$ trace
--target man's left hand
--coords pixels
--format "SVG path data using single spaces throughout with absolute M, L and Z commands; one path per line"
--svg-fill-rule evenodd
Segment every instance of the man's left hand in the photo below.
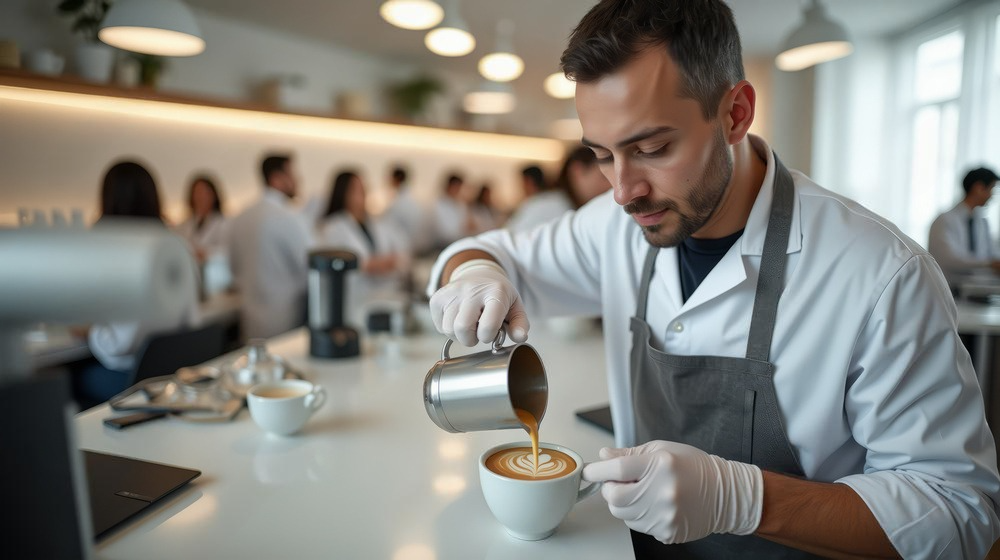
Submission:
M 584 466 L 583 479 L 604 482 L 602 494 L 614 516 L 624 521 L 631 529 L 648 534 L 666 544 L 694 541 L 714 533 L 752 534 L 760 523 L 763 495 L 763 482 L 761 470 L 753 465 L 727 460 L 685 444 L 663 441 L 653 441 L 637 447 L 622 449 L 605 448 L 600 451 L 601 460 Z

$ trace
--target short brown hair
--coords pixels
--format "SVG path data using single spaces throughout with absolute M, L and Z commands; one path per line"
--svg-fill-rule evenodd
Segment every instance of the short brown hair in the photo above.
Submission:
M 602 0 L 586 14 L 571 34 L 568 45 L 561 58 L 561 67 L 568 78 L 581 83 L 591 82 L 622 67 L 644 48 L 663 45 L 679 67 L 683 80 L 680 95 L 699 101 L 705 119 L 712 119 L 725 92 L 744 78 L 740 39 L 731 10 L 722 0 Z

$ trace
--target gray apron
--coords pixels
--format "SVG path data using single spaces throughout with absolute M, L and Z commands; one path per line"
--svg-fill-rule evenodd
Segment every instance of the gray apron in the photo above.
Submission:
M 640 443 L 656 440 L 681 442 L 727 459 L 756 465 L 762 469 L 802 477 L 803 472 L 787 438 L 778 406 L 772 378 L 775 367 L 768 361 L 778 301 L 783 288 L 787 246 L 793 209 L 794 187 L 790 174 L 775 156 L 775 186 L 752 314 L 746 358 L 711 356 L 678 356 L 659 351 L 650 345 L 650 328 L 645 321 L 648 293 L 658 248 L 651 247 L 646 257 L 635 316 L 630 320 L 633 337 L 630 366 L 637 438 Z M 812 555 L 754 536 L 714 535 L 689 543 L 665 546 L 651 536 L 632 531 L 632 541 L 637 559 L 656 558 L 816 558 Z

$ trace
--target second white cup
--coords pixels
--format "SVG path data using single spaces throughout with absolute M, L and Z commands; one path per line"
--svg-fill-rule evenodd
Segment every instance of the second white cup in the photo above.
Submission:
M 252 418 L 264 430 L 279 435 L 289 435 L 299 431 L 316 410 L 323 406 L 327 395 L 323 388 L 303 380 L 285 380 L 276 382 L 255 385 L 247 392 L 247 404 Z

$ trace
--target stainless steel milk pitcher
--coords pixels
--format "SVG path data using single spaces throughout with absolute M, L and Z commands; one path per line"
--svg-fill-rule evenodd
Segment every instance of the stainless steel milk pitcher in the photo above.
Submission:
M 493 342 L 493 349 L 463 356 L 449 357 L 449 350 L 453 341 L 447 340 L 442 350 L 441 358 L 426 375 L 424 383 L 424 398 L 427 415 L 442 429 L 452 433 L 498 429 L 521 428 L 522 424 L 516 415 L 515 408 L 529 411 L 539 423 L 547 407 L 547 380 L 544 367 L 538 354 L 530 345 L 522 343 L 504 347 L 506 332 L 502 328 Z

